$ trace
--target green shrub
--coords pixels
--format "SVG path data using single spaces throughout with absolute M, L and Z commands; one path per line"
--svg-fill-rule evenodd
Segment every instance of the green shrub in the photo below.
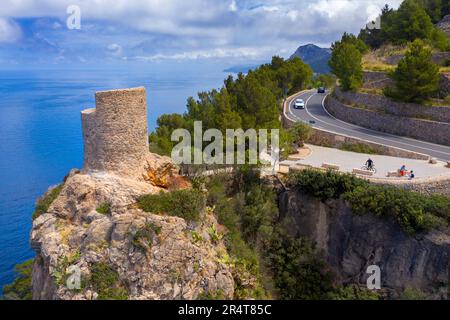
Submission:
M 317 300 L 324 299 L 333 289 L 333 276 L 328 270 L 325 261 L 316 254 L 313 247 L 310 242 L 305 239 L 295 239 L 285 233 L 282 229 L 278 229 L 274 236 L 270 246 L 269 255 L 271 263 L 271 267 L 276 287 L 279 289 L 279 295 L 281 299 L 290 300 Z
M 379 300 L 380 296 L 376 292 L 363 288 L 361 288 L 355 285 L 351 285 L 344 287 L 338 287 L 334 290 L 329 293 L 327 298 L 331 300 Z
M 331 171 L 327 171 L 326 173 L 316 170 L 304 170 L 288 175 L 288 185 L 319 198 L 323 200 L 332 199 L 336 199 L 345 193 L 354 189 L 355 187 L 369 184 L 363 180 L 359 179 L 352 175 L 339 173 Z
M 33 220 L 40 216 L 42 214 L 46 213 L 53 202 L 59 195 L 62 190 L 63 186 L 63 184 L 61 184 L 57 186 L 48 191 L 44 196 L 38 199 L 36 203 L 35 210 L 33 213 L 32 218 Z
M 96 210 L 97 212 L 101 214 L 108 215 L 111 213 L 111 207 L 110 203 L 106 202 L 105 202 L 101 204 L 100 205 Z
M 312 127 L 308 124 L 302 122 L 298 122 L 294 124 L 294 126 L 289 129 L 289 134 L 291 137 L 292 141 L 300 146 L 303 146 L 305 141 L 309 139 L 311 137 L 312 133 Z
M 340 150 L 352 152 L 367 154 L 376 154 L 376 152 L 374 149 L 367 145 L 360 143 L 350 144 L 352 143 L 345 143 L 339 147 Z
M 15 266 L 15 272 L 17 276 L 13 282 L 13 283 L 3 286 L 3 292 L 4 298 L 7 300 L 32 300 L 32 271 L 33 267 L 34 259 L 31 259 Z
M 450 210 L 450 201 L 445 201 L 439 197 L 440 202 L 433 205 L 434 201 L 427 196 L 413 192 L 394 187 L 379 186 L 371 185 L 372 186 L 358 187 L 344 195 L 344 199 L 348 201 L 354 214 L 373 214 L 379 217 L 390 217 L 396 220 L 406 233 L 412 234 L 416 232 L 426 231 L 447 224 L 444 214 L 438 210 Z
M 156 224 L 150 223 L 146 223 L 142 228 L 135 230 L 132 234 L 132 245 L 141 250 L 145 252 L 146 251 L 151 248 L 155 235 L 159 235 L 161 231 L 161 227 L 154 225 Z
M 447 225 L 450 220 L 450 200 L 444 196 L 436 195 L 429 196 L 395 187 L 372 185 L 366 181 L 347 174 L 343 174 L 330 171 L 325 173 L 317 170 L 305 170 L 288 175 L 288 185 L 320 199 L 324 201 L 328 199 L 337 199 L 341 197 L 347 201 L 355 214 L 372 214 L 379 217 L 386 218 L 392 218 L 409 234 L 430 230 L 438 227 Z
M 183 218 L 189 220 L 195 221 L 199 220 L 201 211 L 205 208 L 205 200 L 203 194 L 197 190 L 177 190 L 170 192 L 162 192 L 156 195 L 147 195 L 141 196 L 138 200 L 138 204 L 141 209 L 147 212 L 160 213 L 165 213 L 169 215 Z
M 127 290 L 123 284 L 120 280 L 117 272 L 105 263 L 96 263 L 91 269 L 90 284 L 93 288 L 98 294 L 98 300 L 127 300 L 129 294 Z
M 401 295 L 400 295 L 398 299 L 401 300 L 425 300 L 427 295 L 420 290 L 407 287 L 408 288 L 405 288 Z

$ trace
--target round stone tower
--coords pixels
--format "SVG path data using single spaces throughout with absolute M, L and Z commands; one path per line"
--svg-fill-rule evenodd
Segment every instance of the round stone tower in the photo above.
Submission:
M 140 178 L 149 152 L 146 93 L 144 87 L 128 89 L 96 92 L 96 108 L 82 111 L 82 124 L 84 147 L 84 171 L 103 171 L 130 178 Z

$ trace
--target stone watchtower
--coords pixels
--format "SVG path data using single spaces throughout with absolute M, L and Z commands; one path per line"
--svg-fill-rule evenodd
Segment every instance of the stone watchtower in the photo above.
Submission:
M 145 87 L 97 92 L 95 96 L 96 100 L 96 108 L 82 111 L 82 125 L 84 148 L 84 171 L 102 171 L 129 178 L 140 178 L 149 152 L 146 93 Z

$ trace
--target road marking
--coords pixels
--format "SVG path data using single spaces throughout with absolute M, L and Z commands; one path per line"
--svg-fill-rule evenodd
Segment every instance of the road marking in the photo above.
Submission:
M 404 142 L 387 139 L 382 137 L 376 136 L 375 138 L 393 143 L 395 143 L 411 147 L 418 149 L 431 151 L 437 153 L 445 155 L 450 155 L 449 153 L 415 145 L 409 144 Z M 317 93 L 313 93 L 307 100 L 305 104 L 305 110 L 309 116 L 316 120 L 320 122 L 328 125 L 348 132 L 352 132 L 352 130 L 347 128 L 340 127 L 334 124 L 329 123 L 314 116 L 310 113 L 307 107 L 309 100 L 313 97 L 317 95 Z M 327 94 L 322 101 L 322 107 L 328 115 L 340 122 L 355 127 L 355 128 L 368 130 L 378 134 L 381 133 L 374 130 L 354 125 L 338 119 L 330 114 L 326 109 L 324 105 L 325 100 L 329 94 Z M 366 140 L 359 137 L 354 137 L 356 136 L 349 135 L 349 137 L 354 138 L 360 140 Z M 403 148 L 393 145 L 389 145 L 385 145 L 394 148 L 401 149 Z M 419 141 L 422 143 L 430 145 L 434 145 L 435 144 Z M 404 138 L 402 137 L 397 137 L 393 135 L 387 134 L 387 135 L 398 138 Z M 369 142 L 376 143 L 380 143 L 373 140 L 372 141 L 368 140 Z M 409 149 L 405 149 L 409 151 L 418 152 L 417 151 Z M 329 131 L 336 134 L 343 134 L 341 133 L 335 132 Z M 368 134 L 365 134 L 370 138 L 372 137 Z M 444 159 L 438 159 L 440 160 L 447 161 Z M 302 118 L 301 121 L 306 122 Z M 289 103 L 289 110 L 291 106 Z M 293 115 L 297 118 L 300 117 Z M 297 95 L 294 99 L 298 97 Z M 415 140 L 411 139 L 407 139 L 410 140 Z
M 397 136 L 389 133 L 377 131 L 372 129 L 363 127 L 350 123 L 346 122 L 335 117 L 331 114 L 328 111 L 325 107 L 324 103 L 329 94 L 322 100 L 322 107 L 325 112 L 331 117 L 336 120 L 340 122 L 358 129 L 364 129 L 375 133 L 378 134 L 382 133 L 391 137 L 395 138 L 399 138 L 407 140 L 414 142 L 417 142 L 436 147 L 442 147 L 447 148 L 446 146 L 433 143 L 416 139 L 411 138 L 402 136 Z M 419 147 L 421 148 L 442 153 L 441 151 L 437 151 L 433 149 L 428 149 L 423 147 Z M 405 145 L 416 146 L 414 145 L 407 144 L 403 142 L 398 142 L 400 143 L 404 143 Z M 379 139 L 385 139 L 388 141 L 392 141 L 382 137 Z M 450 155 L 450 153 L 445 153 L 443 154 Z

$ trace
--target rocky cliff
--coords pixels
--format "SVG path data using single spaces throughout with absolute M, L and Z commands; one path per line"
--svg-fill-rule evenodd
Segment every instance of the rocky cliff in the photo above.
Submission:
M 210 231 L 220 229 L 211 209 L 205 208 L 196 222 L 149 209 L 144 212 L 137 204 L 139 196 L 190 188 L 190 184 L 179 176 L 170 158 L 162 157 L 149 153 L 148 146 L 146 93 L 144 87 L 96 93 L 96 109 L 85 110 L 82 115 L 85 163 L 83 170 L 72 170 L 62 185 L 49 191 L 38 204 L 39 210 L 35 212 L 31 236 L 31 245 L 36 254 L 32 276 L 32 299 L 195 299 L 202 295 L 233 298 L 234 280 L 232 267 L 226 263 L 226 249 L 221 238 Z
M 221 241 L 211 241 L 207 228 L 216 228 L 217 223 L 213 215 L 207 212 L 203 213 L 201 222 L 197 223 L 186 221 L 181 218 L 148 213 L 136 207 L 136 200 L 140 195 L 158 192 L 163 189 L 148 183 L 127 179 L 103 173 L 87 174 L 74 169 L 65 181 L 62 191 L 47 211 L 34 220 L 31 238 L 31 246 L 37 252 L 33 272 L 33 299 L 195 299 L 201 294 L 213 294 L 218 292 L 226 298 L 233 297 L 234 283 L 230 267 L 220 262 L 221 255 L 227 251 Z M 79 289 L 72 290 L 68 288 L 67 281 L 74 267 L 81 271 L 81 285 Z M 135 234 L 143 230 L 150 232 L 150 242 L 137 246 Z M 101 275 L 92 272 L 103 273 L 105 268 L 113 280 L 105 279 L 115 290 L 109 291 L 102 287 Z M 99 213 L 96 209 L 107 203 L 109 207 L 108 212 Z M 156 167 L 164 167 L 165 159 L 155 159 Z M 202 241 L 195 240 L 194 233 L 202 236 Z M 150 225 L 153 230 L 144 229 Z
M 448 288 L 450 281 L 450 230 L 437 231 L 412 237 L 405 234 L 399 226 L 392 221 L 380 219 L 372 215 L 359 216 L 352 213 L 348 206 L 341 200 L 330 200 L 324 203 L 313 197 L 305 195 L 296 191 L 284 191 L 280 197 L 280 209 L 281 221 L 291 235 L 297 237 L 307 237 L 315 243 L 318 250 L 323 252 L 328 263 L 342 284 L 356 283 L 365 286 L 368 275 L 366 271 L 369 265 L 378 265 L 381 270 L 381 284 L 383 294 L 389 298 L 396 298 L 406 288 L 411 288 L 423 291 L 431 298 L 438 299 L 446 299 L 448 294 Z

